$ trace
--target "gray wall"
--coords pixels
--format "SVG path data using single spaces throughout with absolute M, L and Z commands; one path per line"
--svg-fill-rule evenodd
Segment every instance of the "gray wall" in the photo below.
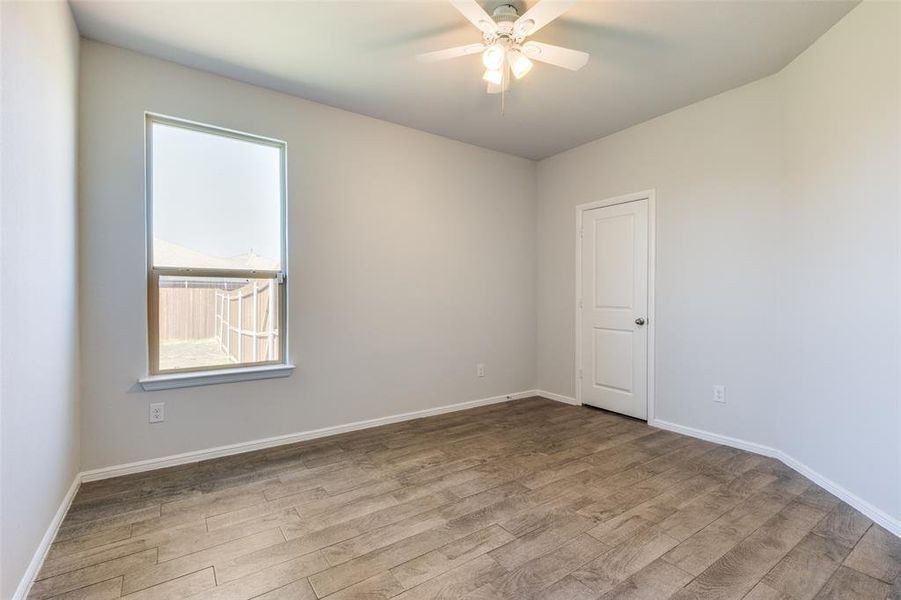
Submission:
M 76 185 L 76 111 L 78 55 L 78 36 L 67 4 L 60 2 L 0 2 L 2 50 L 2 94 L 0 98 L 0 133 L 2 173 L 0 213 L 0 438 L 0 575 L 0 598 L 11 598 L 79 468 L 77 380 Z
M 339 110 L 87 40 L 82 44 L 80 136 L 81 314 L 84 393 L 82 468 L 90 469 L 346 423 L 531 389 L 534 382 L 534 163 Z M 146 373 L 143 111 L 147 110 L 286 140 L 288 144 L 290 344 L 296 370 L 291 378 L 147 393 L 138 390 L 135 381 Z M 166 423 L 147 424 L 148 402 L 166 402 Z M 486 364 L 486 377 L 476 378 L 477 362 Z
M 574 207 L 578 204 L 651 188 L 657 189 L 657 419 L 779 448 L 895 518 L 901 517 L 899 379 L 899 180 L 898 3 L 862 3 L 780 74 L 701 102 L 544 161 L 538 165 L 537 387 L 569 396 L 574 394 Z M 727 404 L 713 404 L 711 385 L 726 385 Z
M 782 364 L 783 448 L 796 458 L 889 513 L 901 519 L 901 388 L 898 371 L 901 354 L 899 209 L 901 205 L 901 47 L 901 6 L 898 2 L 863 3 L 780 74 L 784 105 L 785 173 L 784 243 Z

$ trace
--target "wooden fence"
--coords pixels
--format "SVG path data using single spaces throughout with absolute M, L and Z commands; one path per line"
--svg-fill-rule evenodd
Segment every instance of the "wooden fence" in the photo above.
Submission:
M 215 290 L 214 307 L 214 334 L 222 350 L 234 363 L 273 361 L 279 358 L 277 285 L 271 281 L 252 280 L 244 286 L 233 290 Z
M 159 293 L 159 333 L 161 341 L 185 341 L 212 338 L 215 334 L 215 316 L 214 303 L 217 290 L 210 287 L 199 287 L 193 282 L 179 280 L 160 285 Z
M 161 341 L 195 341 L 215 339 L 221 350 L 231 362 L 263 362 L 279 359 L 278 302 L 278 285 L 270 281 L 252 280 L 244 284 L 234 280 L 203 282 L 192 280 L 176 280 L 161 285 L 159 291 L 159 331 Z

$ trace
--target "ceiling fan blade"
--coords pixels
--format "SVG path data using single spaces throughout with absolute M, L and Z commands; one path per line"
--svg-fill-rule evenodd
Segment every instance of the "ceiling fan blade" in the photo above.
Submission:
M 522 49 L 525 55 L 532 60 L 542 62 L 574 71 L 581 69 L 588 61 L 590 56 L 588 53 L 534 41 L 530 41 L 523 44 Z
M 452 5 L 481 31 L 484 33 L 493 33 L 497 32 L 498 28 L 497 24 L 492 18 L 481 6 L 476 0 L 450 0 Z
M 539 2 L 517 19 L 514 23 L 513 28 L 515 32 L 521 35 L 531 35 L 567 11 L 575 2 L 575 0 L 539 0 Z
M 481 53 L 484 49 L 484 44 L 470 44 L 468 45 L 455 47 L 447 49 L 420 54 L 416 58 L 419 62 L 428 63 L 446 60 L 466 56 Z

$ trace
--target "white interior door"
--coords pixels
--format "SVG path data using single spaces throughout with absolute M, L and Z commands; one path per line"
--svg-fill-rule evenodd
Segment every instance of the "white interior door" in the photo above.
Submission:
M 580 352 L 579 378 L 580 398 L 583 403 L 642 419 L 647 419 L 648 371 L 648 200 L 637 200 L 631 202 L 587 210 L 582 213 L 581 243 Z

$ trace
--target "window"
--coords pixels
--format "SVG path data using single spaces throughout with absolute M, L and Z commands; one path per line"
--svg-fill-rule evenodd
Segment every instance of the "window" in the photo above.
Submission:
M 286 355 L 285 212 L 285 143 L 149 114 L 146 121 L 147 165 L 149 366 L 150 376 L 284 364 Z

